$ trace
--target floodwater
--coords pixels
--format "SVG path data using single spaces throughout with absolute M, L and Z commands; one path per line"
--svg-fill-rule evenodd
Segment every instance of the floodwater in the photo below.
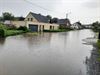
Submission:
M 89 57 L 91 53 L 92 47 L 91 45 L 84 45 L 82 40 L 87 38 L 89 37 L 93 37 L 94 35 L 94 33 L 90 30 L 86 29 L 88 30 L 79 30 L 66 32 L 54 33 L 42 33 L 35 36 L 31 35 L 23 34 L 24 35 L 11 36 L 4 39 L 0 39 L 0 75 L 86 75 L 87 70 L 86 68 L 85 61 L 87 55 Z

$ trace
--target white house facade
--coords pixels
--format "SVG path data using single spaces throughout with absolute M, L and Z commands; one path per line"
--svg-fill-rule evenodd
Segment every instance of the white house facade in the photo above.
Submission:
M 49 23 L 49 19 L 47 17 L 40 14 L 37 14 L 30 12 L 26 17 L 24 21 L 11 21 L 11 24 L 17 27 L 24 26 L 25 26 L 31 30 L 31 31 L 36 32 L 46 30 L 55 30 L 59 29 L 59 25 L 57 24 L 51 24 Z

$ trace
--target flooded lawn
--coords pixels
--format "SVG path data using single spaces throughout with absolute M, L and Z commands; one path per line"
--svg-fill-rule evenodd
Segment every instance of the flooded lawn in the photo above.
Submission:
M 31 35 L 23 34 L 25 35 L 12 36 L 8 37 L 5 39 L 0 39 L 0 75 L 86 75 L 87 69 L 86 70 L 85 60 L 87 55 L 89 57 L 91 53 L 92 47 L 91 45 L 84 45 L 82 40 L 87 38 L 89 37 L 93 37 L 94 35 L 94 33 L 90 30 L 79 30 L 77 31 L 73 31 L 57 33 L 42 33 L 38 35 L 35 36 Z

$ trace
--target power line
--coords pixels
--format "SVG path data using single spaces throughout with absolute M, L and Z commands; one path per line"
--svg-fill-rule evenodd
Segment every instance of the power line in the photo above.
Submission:
M 40 8 L 44 10 L 57 13 L 58 12 L 56 12 L 52 10 L 47 9 L 39 5 L 34 3 L 27 0 L 22 0 L 32 5 Z
M 50 10 L 39 5 L 35 3 L 31 2 L 27 0 L 23 0 L 23 1 L 28 3 L 34 6 L 42 9 L 46 11 L 53 12 L 54 13 L 65 14 L 65 13 L 58 12 L 51 10 Z M 68 12 L 68 14 L 69 14 L 69 13 Z

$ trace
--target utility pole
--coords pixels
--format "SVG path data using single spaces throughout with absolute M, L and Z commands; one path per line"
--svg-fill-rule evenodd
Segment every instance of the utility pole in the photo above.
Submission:
M 67 12 L 69 13 L 66 13 L 66 17 L 67 19 L 70 13 L 71 15 L 71 12 Z

